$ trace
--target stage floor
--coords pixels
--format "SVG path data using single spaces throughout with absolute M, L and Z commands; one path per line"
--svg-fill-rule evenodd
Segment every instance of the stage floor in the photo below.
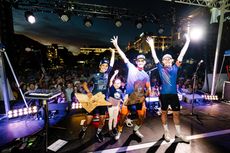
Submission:
M 86 136 L 83 140 L 79 140 L 78 135 L 81 128 L 80 124 L 82 119 L 84 119 L 84 114 L 71 112 L 70 114 L 64 117 L 58 115 L 50 121 L 52 126 L 49 129 L 48 136 L 48 145 L 50 145 L 59 139 L 67 141 L 67 144 L 57 151 L 58 153 L 87 152 L 107 152 L 111 153 L 115 152 L 119 152 L 142 153 L 147 152 L 151 153 L 155 152 L 162 153 L 169 153 L 173 152 L 180 153 L 190 152 L 195 153 L 200 153 L 204 152 L 211 153 L 217 153 L 230 152 L 230 105 L 225 103 L 218 102 L 212 103 L 207 103 L 200 105 L 194 105 L 194 115 L 191 115 L 191 104 L 185 103 L 182 102 L 181 119 L 181 123 L 182 133 L 189 136 L 190 142 L 189 144 L 181 142 L 180 140 L 174 138 L 175 134 L 175 129 L 172 121 L 172 117 L 170 114 L 168 119 L 169 123 L 170 133 L 173 139 L 168 143 L 163 140 L 163 130 L 161 124 L 160 117 L 149 112 L 147 114 L 144 125 L 141 127 L 140 131 L 144 136 L 141 142 L 133 133 L 133 128 L 127 127 L 125 126 L 122 134 L 119 140 L 117 141 L 107 136 L 107 121 L 103 132 L 106 136 L 104 142 L 100 143 L 95 139 L 95 125 L 90 126 L 87 130 Z M 20 120 L 13 119 L 11 120 L 4 120 L 0 121 L 0 131 L 1 129 L 0 138 L 0 149 L 4 150 L 5 152 L 17 144 L 16 138 L 24 138 L 23 141 L 28 140 L 28 137 L 34 137 L 42 132 L 44 121 L 40 120 L 26 119 L 24 118 Z M 37 139 L 39 147 L 30 148 L 31 152 L 44 152 L 44 147 L 45 145 L 43 139 Z

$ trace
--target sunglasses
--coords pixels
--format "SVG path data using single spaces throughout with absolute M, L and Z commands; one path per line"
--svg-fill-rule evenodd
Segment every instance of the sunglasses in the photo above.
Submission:
M 172 60 L 172 58 L 164 58 L 163 60 L 167 61 Z
M 145 60 L 143 59 L 138 59 L 137 62 L 145 62 Z

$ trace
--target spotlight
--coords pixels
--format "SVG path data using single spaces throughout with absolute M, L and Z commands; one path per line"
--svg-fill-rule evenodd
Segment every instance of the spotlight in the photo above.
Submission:
M 116 19 L 115 22 L 116 27 L 121 27 L 122 25 L 122 23 L 120 19 Z
M 89 27 L 93 26 L 91 25 L 93 24 L 91 19 L 89 18 L 91 17 L 86 17 L 84 20 L 84 25 L 89 28 Z
M 159 34 L 163 34 L 164 30 L 163 28 L 160 28 L 158 31 Z
M 201 38 L 202 40 L 202 38 L 204 34 L 204 29 L 200 27 L 192 27 L 190 31 L 190 37 L 192 40 L 199 41 Z
M 68 22 L 70 19 L 70 15 L 66 13 L 62 13 L 60 16 L 61 20 L 64 22 Z
M 159 34 L 163 34 L 164 32 L 164 30 L 163 25 L 160 25 L 158 31 Z
M 36 22 L 36 18 L 35 17 L 31 11 L 26 11 L 25 14 L 26 21 L 27 21 L 31 24 L 35 23 Z
M 138 19 L 135 23 L 137 29 L 141 29 L 143 26 L 143 21 L 140 19 Z

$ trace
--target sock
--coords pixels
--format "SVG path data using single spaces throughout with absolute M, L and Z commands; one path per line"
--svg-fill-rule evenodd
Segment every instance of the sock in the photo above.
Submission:
M 108 123 L 108 127 L 111 132 L 112 129 L 112 124 L 113 120 L 110 116 Z
M 179 135 L 180 135 L 181 131 L 180 129 L 180 125 L 175 125 L 176 130 L 176 134 Z
M 97 134 L 99 134 L 102 130 L 103 129 L 99 128 L 97 130 Z
M 163 124 L 164 131 L 167 132 L 169 131 L 168 126 L 167 124 Z
M 87 127 L 88 126 L 82 126 L 82 130 L 85 131 L 86 131 Z
M 134 127 L 134 131 L 136 131 L 142 126 L 135 125 Z

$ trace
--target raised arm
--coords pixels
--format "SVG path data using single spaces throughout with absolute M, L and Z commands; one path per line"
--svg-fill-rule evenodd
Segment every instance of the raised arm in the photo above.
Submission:
M 149 45 L 151 50 L 152 56 L 154 60 L 155 64 L 159 63 L 159 60 L 156 54 L 154 40 L 152 37 L 147 37 L 147 40 L 146 41 Z
M 112 53 L 111 56 L 110 62 L 110 66 L 113 67 L 115 59 L 115 50 L 111 48 L 109 48 Z
M 128 59 L 124 53 L 120 48 L 118 45 L 118 36 L 113 36 L 113 38 L 111 38 L 111 41 L 118 52 L 118 53 L 124 61 L 126 64 L 129 60 Z
M 116 76 L 119 72 L 119 70 L 115 70 L 113 75 L 110 80 L 109 86 L 111 87 L 113 85 L 113 81 Z
M 177 59 L 179 62 L 182 62 L 184 56 L 188 48 L 190 42 L 190 38 L 188 34 L 183 35 L 185 36 L 186 40 L 186 41 Z

